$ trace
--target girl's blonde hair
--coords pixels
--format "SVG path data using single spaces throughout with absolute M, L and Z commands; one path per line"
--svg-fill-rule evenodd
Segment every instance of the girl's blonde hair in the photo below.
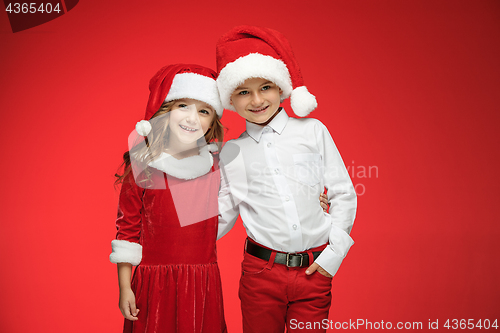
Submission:
M 152 161 L 158 157 L 161 153 L 165 151 L 168 140 L 169 133 L 168 126 L 168 120 L 164 121 L 151 121 L 152 129 L 149 135 L 145 138 L 145 145 L 136 145 L 128 151 L 123 154 L 123 161 L 119 168 L 119 169 L 124 168 L 122 175 L 118 171 L 115 175 L 116 178 L 115 185 L 121 184 L 132 170 L 130 154 L 133 154 L 135 160 L 146 166 Z M 212 143 L 216 143 L 220 150 L 223 140 L 224 128 L 217 113 L 214 110 L 214 115 L 210 127 L 204 136 L 207 144 Z M 171 101 L 169 102 L 164 102 L 156 113 L 151 118 L 151 120 L 158 117 L 167 115 L 171 110 L 176 101 Z M 148 179 L 150 173 L 147 168 L 144 168 Z

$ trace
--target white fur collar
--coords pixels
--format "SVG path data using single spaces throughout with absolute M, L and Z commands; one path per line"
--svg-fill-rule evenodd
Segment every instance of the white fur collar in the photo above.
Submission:
M 199 155 L 192 156 L 178 160 L 174 157 L 164 152 L 156 159 L 148 164 L 150 166 L 176 178 L 188 180 L 197 178 L 208 173 L 213 165 L 213 159 L 212 155 L 209 151 L 209 146 L 202 146 L 199 151 Z

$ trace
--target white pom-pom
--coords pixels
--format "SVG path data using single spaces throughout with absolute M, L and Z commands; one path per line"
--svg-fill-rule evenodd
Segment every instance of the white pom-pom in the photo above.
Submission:
M 138 134 L 143 136 L 147 136 L 150 132 L 152 128 L 152 127 L 149 121 L 145 120 L 140 120 L 142 121 L 137 122 L 136 127 L 135 127 Z
M 217 144 L 213 143 L 209 143 L 211 144 L 208 144 L 208 151 L 211 152 L 216 152 L 218 151 L 218 147 Z
M 300 117 L 305 117 L 317 107 L 317 102 L 315 96 L 308 92 L 307 88 L 305 86 L 301 86 L 294 89 L 291 94 L 290 101 L 291 107 L 295 114 Z

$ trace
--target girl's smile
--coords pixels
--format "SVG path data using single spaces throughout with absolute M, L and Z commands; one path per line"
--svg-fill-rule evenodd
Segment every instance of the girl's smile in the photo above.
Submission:
M 186 99 L 177 100 L 168 114 L 169 118 L 168 124 L 169 128 L 169 134 L 167 147 L 170 152 L 177 153 L 195 148 L 197 148 L 197 141 L 205 135 L 209 128 L 215 113 L 212 107 L 206 103 L 193 99 Z
M 179 124 L 179 128 L 180 126 L 181 128 L 182 129 L 189 132 L 195 132 L 199 130 L 197 129 L 185 126 Z

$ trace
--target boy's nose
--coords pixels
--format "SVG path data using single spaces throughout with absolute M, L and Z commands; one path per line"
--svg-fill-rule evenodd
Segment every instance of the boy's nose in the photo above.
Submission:
M 263 99 L 261 95 L 258 93 L 254 94 L 253 93 L 252 100 L 252 105 L 254 106 L 258 106 L 263 103 Z

